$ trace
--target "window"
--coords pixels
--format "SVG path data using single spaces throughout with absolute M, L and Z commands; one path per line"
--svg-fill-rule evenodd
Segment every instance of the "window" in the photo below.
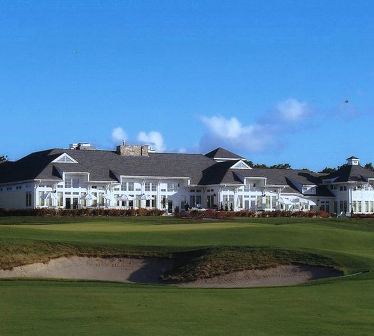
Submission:
M 149 182 L 145 182 L 145 191 L 151 191 L 151 183 Z
M 276 204 L 277 200 L 276 196 L 272 196 L 272 208 L 275 209 L 276 209 Z
M 127 191 L 127 183 L 126 182 L 122 182 L 121 185 L 121 191 Z
M 99 196 L 99 206 L 104 206 L 104 195 L 100 193 Z
M 262 206 L 262 196 L 257 196 L 257 208 L 261 208 Z
M 72 187 L 72 183 L 71 179 L 66 179 L 65 182 L 65 188 L 71 188 Z
M 72 181 L 72 188 L 79 188 L 80 184 L 80 182 L 79 178 L 73 178 Z
M 80 204 L 81 202 L 81 207 L 85 207 L 87 206 L 86 195 L 87 195 L 86 193 L 82 193 L 81 195 Z
M 134 191 L 134 182 L 128 182 L 128 191 Z
M 359 201 L 357 203 L 357 212 L 361 213 L 362 211 L 362 203 L 363 202 Z
M 59 207 L 63 207 L 63 194 L 62 192 L 58 192 L 57 195 L 57 206 Z
M 269 209 L 270 207 L 270 196 L 266 196 L 266 209 Z
M 369 212 L 370 211 L 369 206 L 369 201 L 365 201 L 365 212 Z
M 26 192 L 26 207 L 31 207 L 32 205 L 32 193 L 30 192 Z
M 167 189 L 169 192 L 173 192 L 177 191 L 177 184 L 175 183 L 168 183 L 167 188 Z
M 97 197 L 97 193 L 95 192 L 96 193 L 92 193 L 93 197 L 92 204 L 93 207 L 97 207 L 98 206 Z
M 238 196 L 238 206 L 239 208 L 243 208 L 243 197 L 242 196 Z
M 44 192 L 39 192 L 39 206 L 45 206 Z
M 156 183 L 152 183 L 151 187 L 152 191 L 157 191 L 157 184 Z

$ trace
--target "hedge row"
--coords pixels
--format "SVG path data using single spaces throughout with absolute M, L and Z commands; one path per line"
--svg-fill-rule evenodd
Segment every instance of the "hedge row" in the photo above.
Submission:
M 295 212 L 287 211 L 264 211 L 258 212 L 246 210 L 238 211 L 227 211 L 207 210 L 201 211 L 195 210 L 190 211 L 184 211 L 176 215 L 177 217 L 184 218 L 202 219 L 206 218 L 221 219 L 236 217 L 268 218 L 271 217 L 290 217 L 319 218 L 328 218 L 332 215 L 324 211 L 299 211 Z
M 374 218 L 374 214 L 354 214 L 350 217 L 355 218 L 363 218 L 361 219 L 370 218 Z
M 111 216 L 115 217 L 136 216 L 161 216 L 165 214 L 165 212 L 161 210 L 155 209 L 142 209 L 144 208 L 136 209 L 78 209 L 74 210 L 60 209 L 49 209 L 43 208 L 41 209 L 28 209 L 22 210 L 0 209 L 0 216 L 66 216 L 74 217 L 87 216 Z

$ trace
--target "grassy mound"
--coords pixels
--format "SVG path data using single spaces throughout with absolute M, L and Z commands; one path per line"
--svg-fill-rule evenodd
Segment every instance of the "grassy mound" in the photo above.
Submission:
M 214 248 L 181 253 L 175 255 L 176 263 L 174 268 L 164 276 L 164 281 L 177 282 L 185 282 L 208 278 L 240 271 L 255 269 L 265 269 L 282 265 L 299 264 L 313 266 L 322 266 L 342 270 L 341 266 L 331 258 L 310 253 L 280 249 L 240 247 L 229 247 L 225 248 Z

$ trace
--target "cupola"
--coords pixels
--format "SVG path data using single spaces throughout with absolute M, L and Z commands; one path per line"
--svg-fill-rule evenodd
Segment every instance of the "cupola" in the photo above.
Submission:
M 351 166 L 356 166 L 360 165 L 360 159 L 354 156 L 350 156 L 352 157 L 347 158 L 347 164 Z

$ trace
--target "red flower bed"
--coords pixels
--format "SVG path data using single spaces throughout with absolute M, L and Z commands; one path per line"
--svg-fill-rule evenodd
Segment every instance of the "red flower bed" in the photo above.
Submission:
M 64 209 L 46 209 L 41 209 L 14 210 L 8 209 L 0 209 L 0 216 L 68 216 L 72 217 L 91 216 L 123 217 L 126 216 L 162 216 L 165 212 L 161 210 L 155 209 L 99 209 L 101 208 L 83 209 L 70 210 Z

